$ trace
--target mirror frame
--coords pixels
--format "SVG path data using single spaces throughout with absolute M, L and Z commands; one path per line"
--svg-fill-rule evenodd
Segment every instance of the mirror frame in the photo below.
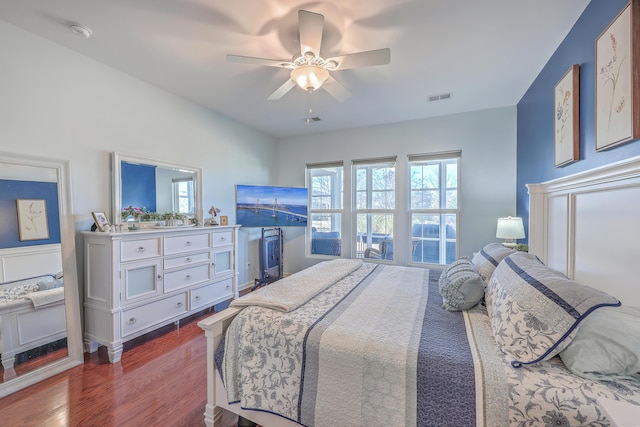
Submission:
M 194 203 L 195 215 L 201 223 L 204 219 L 203 214 L 202 185 L 202 169 L 196 167 L 162 161 L 144 157 L 116 152 L 112 152 L 112 224 L 119 224 L 122 222 L 121 215 L 122 208 L 121 167 L 121 162 L 124 161 L 134 163 L 139 163 L 154 166 L 176 169 L 181 169 L 195 173 L 194 193 L 195 199 Z
M 75 230 L 73 211 L 69 162 L 65 160 L 44 158 L 34 156 L 0 152 L 0 163 L 47 168 L 56 170 L 59 202 L 61 245 L 61 253 L 64 278 L 65 308 L 67 332 L 67 345 L 68 355 L 41 367 L 0 384 L 0 398 L 84 363 L 82 340 L 77 264 L 76 259 Z

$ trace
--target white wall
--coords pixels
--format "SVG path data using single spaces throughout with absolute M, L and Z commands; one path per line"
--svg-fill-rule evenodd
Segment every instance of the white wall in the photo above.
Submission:
M 460 185 L 461 189 L 460 199 L 461 216 L 458 226 L 460 238 L 460 256 L 470 256 L 488 242 L 498 241 L 495 237 L 497 217 L 515 214 L 516 198 L 516 106 L 392 124 L 294 137 L 279 141 L 277 147 L 278 152 L 276 179 L 278 185 L 305 186 L 305 164 L 328 161 L 343 161 L 346 167 L 355 159 L 382 157 L 397 155 L 399 171 L 406 170 L 407 155 L 454 150 L 462 150 Z M 313 264 L 319 260 L 304 258 L 304 230 L 289 227 L 286 231 L 284 249 L 285 271 L 294 272 Z M 408 214 L 399 216 L 396 230 L 405 230 L 408 236 Z M 396 192 L 399 199 L 406 199 L 406 182 L 400 182 Z M 402 248 L 406 245 L 394 246 L 402 251 L 397 254 L 400 263 L 406 263 L 408 255 Z M 345 192 L 350 188 L 350 183 L 345 181 Z M 347 228 L 343 228 L 343 233 L 349 232 Z
M 17 153 L 25 153 L 70 160 L 76 230 L 88 230 L 92 224 L 91 211 L 111 212 L 110 152 L 116 151 L 203 168 L 204 212 L 214 203 L 235 224 L 235 183 L 268 184 L 272 181 L 274 140 L 247 127 L 179 97 L 41 38 L 0 20 L 0 126 L 0 150 Z M 252 280 L 254 272 L 249 270 L 248 234 L 242 232 L 239 253 L 240 284 Z M 78 266 L 82 268 L 81 242 L 76 238 L 78 247 Z

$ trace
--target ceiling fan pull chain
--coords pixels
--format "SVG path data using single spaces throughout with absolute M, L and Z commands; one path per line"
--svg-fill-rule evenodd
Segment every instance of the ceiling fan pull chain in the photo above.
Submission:
M 314 89 L 310 88 L 308 89 L 307 104 L 307 112 L 308 112 L 306 121 L 307 123 L 311 123 L 312 109 L 311 101 L 311 97 L 313 90 Z

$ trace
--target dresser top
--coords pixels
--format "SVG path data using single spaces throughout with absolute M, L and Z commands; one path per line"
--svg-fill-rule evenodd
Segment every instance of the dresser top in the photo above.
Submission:
M 87 237 L 91 236 L 104 237 L 110 236 L 111 237 L 137 236 L 154 234 L 185 233 L 212 232 L 228 230 L 229 231 L 239 228 L 242 225 L 214 226 L 159 226 L 143 227 L 135 231 L 131 231 L 127 229 L 126 225 L 123 225 L 123 230 L 115 232 L 107 231 L 108 232 L 92 231 L 81 231 L 80 234 Z

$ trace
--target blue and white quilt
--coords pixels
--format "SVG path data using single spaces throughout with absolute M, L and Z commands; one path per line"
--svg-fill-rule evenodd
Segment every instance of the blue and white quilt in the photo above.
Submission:
M 307 302 L 295 309 L 264 308 L 266 297 L 258 295 L 262 306 L 247 306 L 232 322 L 226 334 L 222 371 L 229 403 L 239 402 L 241 407 L 274 413 L 306 426 L 386 426 L 527 426 L 532 425 L 605 426 L 610 424 L 595 402 L 598 397 L 640 403 L 640 385 L 632 382 L 610 383 L 588 381 L 571 375 L 557 358 L 536 365 L 515 369 L 495 345 L 484 308 L 478 306 L 466 312 L 450 312 L 444 309 L 437 287 L 438 271 L 407 267 L 371 264 L 361 263 L 352 269 L 344 265 L 338 267 L 353 271 L 326 286 L 318 286 L 318 294 L 306 295 Z M 318 268 L 317 274 L 329 276 L 338 266 L 331 261 Z M 267 288 L 277 305 L 277 282 Z

